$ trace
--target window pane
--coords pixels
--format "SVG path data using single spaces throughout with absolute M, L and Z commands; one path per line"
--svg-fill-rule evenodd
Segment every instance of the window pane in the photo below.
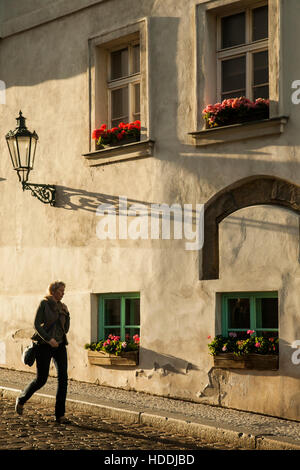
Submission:
M 111 104 L 112 108 L 111 112 L 112 116 L 112 120 L 119 119 L 121 118 L 127 121 L 128 121 L 128 86 L 114 90 L 112 90 L 111 95 Z
M 135 115 L 140 113 L 140 84 L 135 84 L 134 87 L 134 110 L 133 114 Z
M 221 96 L 221 101 L 225 100 L 226 99 L 239 97 L 247 95 L 246 94 L 246 90 L 244 89 L 240 89 L 242 90 L 237 90 L 234 92 L 227 93 L 223 93 Z
M 250 329 L 250 302 L 249 298 L 242 299 L 236 298 L 238 299 L 228 299 L 228 324 L 230 330 L 235 328 L 242 329 Z
M 241 96 L 240 90 L 244 90 L 246 86 L 246 56 L 236 58 L 222 61 L 222 93 L 231 92 L 231 96 L 236 97 Z
M 268 36 L 268 6 L 262 6 L 264 7 L 257 8 L 253 10 L 253 16 L 252 18 L 253 20 L 252 25 L 253 23 L 252 36 L 252 41 L 254 41 L 267 38 Z
M 256 322 L 257 328 L 261 329 L 266 328 L 273 328 L 278 329 L 278 298 L 262 298 L 260 299 L 256 299 Z
M 222 42 L 222 48 L 226 48 L 235 46 L 240 45 L 245 43 L 245 12 L 233 15 L 222 18 L 221 23 L 222 39 L 221 44 Z
M 104 324 L 107 325 L 120 325 L 120 305 L 121 307 L 120 299 L 105 299 L 104 302 Z
M 108 328 L 104 328 L 104 338 L 102 339 L 107 339 L 110 334 L 114 335 L 115 336 L 120 336 L 120 328 L 114 327 L 113 328 L 109 327 Z
M 128 76 L 128 48 L 114 52 L 111 53 L 111 80 L 117 79 L 126 76 Z
M 269 99 L 269 86 L 259 86 L 253 88 L 253 98 L 254 100 L 258 98 Z
M 127 326 L 132 325 L 139 325 L 140 323 L 140 299 L 125 299 L 125 323 Z
M 132 49 L 133 56 L 132 71 L 133 74 L 141 72 L 140 71 L 140 47 L 139 45 L 135 45 Z
M 263 52 L 254 53 L 253 56 L 253 84 L 255 85 L 266 84 L 269 82 L 268 61 L 268 51 L 261 51 Z
M 125 331 L 125 340 L 128 341 L 130 340 L 133 341 L 133 336 L 137 334 L 140 336 L 140 329 L 138 328 L 126 328 Z

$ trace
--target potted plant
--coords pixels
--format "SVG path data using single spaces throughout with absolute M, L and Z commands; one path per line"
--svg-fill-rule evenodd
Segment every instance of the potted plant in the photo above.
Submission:
M 247 336 L 242 335 L 238 336 L 236 332 L 230 332 L 228 338 L 218 334 L 208 345 L 211 354 L 214 358 L 214 366 L 224 368 L 248 369 L 267 370 L 278 370 L 279 346 L 279 341 L 278 337 L 270 336 L 268 334 L 257 336 L 253 330 L 247 330 Z
M 206 106 L 202 112 L 202 115 L 206 123 L 206 128 L 212 128 L 253 121 L 269 118 L 269 100 L 265 99 L 259 98 L 254 101 L 251 101 L 243 96 L 239 98 L 232 98 L 223 100 L 222 103 L 218 103 Z
M 119 336 L 117 336 L 110 334 L 107 339 L 85 345 L 85 347 L 88 351 L 88 359 L 91 364 L 98 365 L 137 365 L 139 358 L 139 349 L 140 339 L 138 334 L 134 335 L 131 341 L 129 337 L 126 341 L 121 341 Z
M 106 124 L 102 124 L 99 128 L 95 129 L 92 134 L 92 138 L 96 141 L 96 150 L 102 149 L 108 146 L 117 146 L 139 141 L 140 139 L 141 124 L 139 120 L 129 123 L 125 123 L 121 122 L 118 127 L 114 127 L 108 130 Z

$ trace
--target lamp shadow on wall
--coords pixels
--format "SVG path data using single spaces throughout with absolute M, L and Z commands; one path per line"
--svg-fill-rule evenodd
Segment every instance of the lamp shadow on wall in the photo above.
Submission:
M 164 204 L 159 202 L 143 201 L 136 199 L 126 198 L 127 205 L 127 210 L 123 210 L 124 206 L 120 207 L 120 198 L 126 197 L 126 195 L 112 195 L 103 193 L 91 192 L 81 189 L 76 189 L 64 186 L 56 186 L 57 192 L 56 203 L 56 207 L 67 210 L 72 211 L 82 210 L 96 215 L 96 213 L 98 206 L 106 204 L 111 205 L 116 215 L 123 216 L 128 216 L 127 211 L 130 209 L 131 205 L 142 205 L 146 207 L 153 217 L 159 217 L 163 211 L 158 208 L 155 208 L 156 205 Z M 182 212 L 179 210 L 178 212 L 170 210 L 169 216 L 171 221 L 182 221 Z M 191 217 L 192 223 L 195 223 L 197 215 L 195 209 L 191 208 L 184 208 L 185 214 Z

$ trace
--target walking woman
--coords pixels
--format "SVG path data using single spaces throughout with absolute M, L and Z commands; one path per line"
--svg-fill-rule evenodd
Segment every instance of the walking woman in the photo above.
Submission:
M 22 415 L 24 405 L 34 393 L 46 384 L 48 378 L 51 359 L 52 357 L 58 374 L 58 385 L 56 397 L 55 414 L 56 422 L 61 423 L 66 421 L 64 418 L 68 379 L 67 370 L 67 354 L 66 345 L 68 344 L 66 335 L 69 329 L 70 323 L 70 316 L 66 305 L 61 302 L 65 291 L 65 283 L 60 281 L 56 281 L 51 283 L 48 289 L 48 295 L 41 301 L 36 313 L 34 324 L 36 332 L 31 339 L 37 343 L 36 354 L 36 358 L 37 376 L 23 391 L 17 399 L 15 409 L 18 414 Z

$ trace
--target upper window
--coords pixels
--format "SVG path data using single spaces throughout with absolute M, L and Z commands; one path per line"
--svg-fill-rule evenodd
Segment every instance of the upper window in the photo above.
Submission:
M 218 98 L 221 102 L 225 99 L 245 96 L 251 100 L 259 98 L 269 99 L 269 77 L 268 54 L 268 5 L 262 5 L 255 8 L 249 8 L 234 14 L 218 17 L 217 59 L 218 71 Z
M 116 50 L 110 51 L 109 57 L 108 76 L 107 84 L 108 94 L 108 122 L 110 127 L 116 127 L 122 122 L 126 123 L 138 120 L 140 120 L 140 44 L 136 42 Z
M 273 337 L 278 337 L 278 296 L 276 292 L 257 293 L 227 293 L 222 295 L 222 335 L 228 336 L 230 332 L 236 332 L 240 338 L 247 337 L 247 331 L 254 330 L 257 336 L 261 335 Z
M 98 340 L 106 339 L 111 334 L 115 336 L 120 336 L 121 341 L 132 340 L 132 337 L 137 334 L 140 336 L 140 298 L 139 294 L 131 293 L 126 294 L 105 294 L 100 296 L 99 301 L 99 321 L 98 323 L 99 327 Z

